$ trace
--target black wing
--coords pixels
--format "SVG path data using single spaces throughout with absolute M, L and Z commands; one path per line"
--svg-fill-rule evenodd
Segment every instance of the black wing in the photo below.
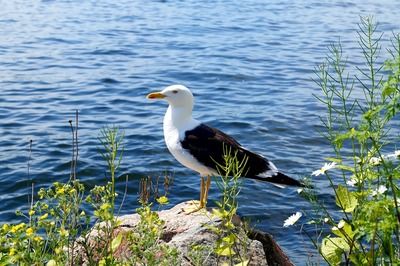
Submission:
M 218 169 L 217 165 L 224 165 L 224 148 L 230 150 L 231 154 L 235 154 L 239 162 L 247 160 L 242 173 L 243 177 L 265 181 L 278 184 L 298 186 L 305 186 L 297 180 L 277 171 L 277 169 L 265 158 L 259 155 L 245 149 L 233 138 L 219 130 L 208 126 L 204 124 L 201 124 L 193 129 L 185 132 L 185 137 L 181 144 L 183 148 L 187 150 L 200 162 L 208 167 L 213 169 L 223 175 L 227 173 L 221 173 L 221 169 Z
M 224 154 L 224 148 L 230 150 L 232 155 L 236 153 L 238 161 L 241 162 L 246 158 L 247 162 L 243 171 L 243 177 L 255 177 L 259 174 L 271 170 L 269 166 L 268 160 L 243 148 L 236 140 L 219 130 L 208 126 L 204 124 L 200 124 L 199 126 L 189 131 L 185 131 L 185 137 L 183 141 L 181 141 L 182 147 L 187 150 L 200 162 L 208 167 L 217 170 L 217 163 L 221 165 L 225 164 L 223 156 Z

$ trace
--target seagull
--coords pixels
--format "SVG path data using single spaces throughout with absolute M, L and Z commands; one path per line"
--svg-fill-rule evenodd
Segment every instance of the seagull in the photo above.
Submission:
M 194 105 L 194 98 L 192 92 L 186 87 L 182 85 L 172 85 L 159 92 L 153 92 L 147 95 L 147 99 L 155 100 L 160 99 L 167 101 L 169 105 L 164 117 L 163 124 L 164 137 L 167 148 L 177 161 L 186 167 L 199 173 L 201 178 L 200 191 L 200 202 L 197 210 L 205 208 L 207 203 L 208 193 L 211 181 L 211 176 L 217 176 L 226 174 L 221 172 L 221 165 L 225 165 L 224 156 L 227 150 L 234 154 L 239 162 L 245 161 L 242 171 L 242 177 L 269 182 L 281 187 L 283 185 L 304 186 L 301 182 L 286 175 L 279 171 L 275 165 L 266 158 L 245 148 L 231 136 L 215 128 L 209 126 L 193 118 L 192 113 Z

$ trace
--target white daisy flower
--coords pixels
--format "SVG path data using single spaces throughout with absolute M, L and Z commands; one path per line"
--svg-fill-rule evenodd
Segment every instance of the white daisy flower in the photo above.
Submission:
M 381 194 L 385 193 L 387 191 L 387 187 L 383 185 L 380 185 L 378 188 L 378 193 Z
M 374 196 L 385 193 L 387 191 L 387 187 L 383 185 L 380 185 L 378 188 L 372 191 L 372 196 Z
M 381 158 L 375 157 L 371 157 L 369 161 L 370 164 L 374 166 L 376 166 L 380 164 L 381 162 Z
M 351 179 L 346 181 L 346 184 L 351 187 L 354 187 L 358 182 L 356 179 L 352 178 Z
M 300 218 L 301 216 L 302 218 L 302 213 L 300 212 L 296 212 L 296 213 L 287 218 L 284 222 L 283 227 L 287 227 L 292 225 L 296 223 Z
M 385 157 L 388 158 L 400 158 L 400 150 L 395 150 L 394 153 L 386 155 Z
M 324 222 L 327 223 L 331 220 L 327 217 L 325 219 L 324 217 Z
M 345 222 L 346 221 L 342 220 L 338 223 L 337 228 L 339 228 L 339 229 L 344 227 L 345 223 Z
M 330 162 L 332 163 L 325 163 L 323 167 L 320 169 L 313 172 L 312 173 L 311 175 L 318 176 L 322 174 L 325 174 L 325 172 L 336 167 L 336 163 L 334 162 Z

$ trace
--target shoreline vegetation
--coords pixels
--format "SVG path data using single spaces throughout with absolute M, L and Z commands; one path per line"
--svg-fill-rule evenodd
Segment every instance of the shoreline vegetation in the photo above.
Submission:
M 301 230 L 312 242 L 323 258 L 330 265 L 400 265 L 400 236 L 399 183 L 400 177 L 399 120 L 398 113 L 400 109 L 400 33 L 392 33 L 391 44 L 388 50 L 389 58 L 384 61 L 381 56 L 383 33 L 378 31 L 378 24 L 370 17 L 361 17 L 357 33 L 360 53 L 364 60 L 364 65 L 356 66 L 355 72 L 350 64 L 352 55 L 346 55 L 340 43 L 331 45 L 325 62 L 316 69 L 316 83 L 322 91 L 314 97 L 326 107 L 326 114 L 320 117 L 324 129 L 320 132 L 332 147 L 332 155 L 324 155 L 326 162 L 322 168 L 311 173 L 317 178 L 327 178 L 336 209 L 328 209 L 315 190 L 300 191 L 300 195 L 309 200 L 314 207 L 314 211 L 306 216 L 313 217 L 305 223 Z
M 16 212 L 28 221 L 17 224 L 3 224 L 0 229 L 0 265 L 7 265 L 107 265 L 267 265 L 267 261 L 274 264 L 285 265 L 293 265 L 270 235 L 250 228 L 236 214 L 238 206 L 237 197 L 240 191 L 241 175 L 243 164 L 227 149 L 224 155 L 225 165 L 219 166 L 224 174 L 214 179 L 222 193 L 221 200 L 216 202 L 217 207 L 210 210 L 202 210 L 195 214 L 187 214 L 175 211 L 188 203 L 181 203 L 169 210 L 159 211 L 162 206 L 168 204 L 168 193 L 173 179 L 166 175 L 162 180 L 148 177 L 141 180 L 139 200 L 141 206 L 131 220 L 118 215 L 120 209 L 115 204 L 115 200 L 118 195 L 115 190 L 116 173 L 122 161 L 124 133 L 116 127 L 107 127 L 100 131 L 99 141 L 103 147 L 101 154 L 107 166 L 110 181 L 103 186 L 97 185 L 89 191 L 75 174 L 78 156 L 77 123 L 74 128 L 70 120 L 73 144 L 70 180 L 66 183 L 55 182 L 50 188 L 41 188 L 33 198 L 28 213 Z M 168 243 L 175 237 L 180 238 L 189 230 L 193 230 L 193 226 L 198 226 L 197 234 L 190 235 L 184 247 Z M 159 216 L 172 211 L 167 221 Z M 184 227 L 184 221 L 197 223 Z M 169 232 L 165 224 L 174 224 Z M 161 184 L 164 189 L 158 189 Z
M 391 128 L 398 124 L 398 113 L 400 109 L 400 35 L 393 33 L 389 50 L 390 57 L 382 65 L 380 56 L 382 35 L 372 17 L 361 18 L 358 33 L 358 41 L 365 65 L 356 68 L 356 74 L 347 71 L 349 63 L 340 43 L 331 45 L 325 63 L 316 68 L 316 83 L 322 91 L 314 96 L 326 107 L 327 113 L 320 118 L 324 129 L 320 132 L 332 146 L 332 155 L 320 155 L 326 159 L 325 165 L 311 174 L 312 178 L 326 178 L 329 183 L 333 199 L 338 209 L 329 209 L 319 197 L 316 185 L 299 189 L 298 193 L 312 204 L 314 211 L 302 217 L 305 212 L 298 212 L 282 222 L 283 227 L 300 226 L 300 232 L 308 237 L 328 265 L 400 265 L 400 216 L 399 203 L 400 157 L 398 129 Z M 167 176 L 162 180 L 146 178 L 140 182 L 140 206 L 137 210 L 135 225 L 124 223 L 118 216 L 121 206 L 116 206 L 115 180 L 123 155 L 123 143 L 124 133 L 114 126 L 102 129 L 99 140 L 103 148 L 101 154 L 107 166 L 108 183 L 91 188 L 85 187 L 76 174 L 79 153 L 78 138 L 78 113 L 74 123 L 70 121 L 72 140 L 71 179 L 65 183 L 55 182 L 50 188 L 41 188 L 34 196 L 32 185 L 32 199 L 27 213 L 16 212 L 25 222 L 14 224 L 2 223 L 0 230 L 0 265 L 76 265 L 84 263 L 88 265 L 181 265 L 185 259 L 191 265 L 205 265 L 211 257 L 215 265 L 255 265 L 250 249 L 252 239 L 257 239 L 274 246 L 272 238 L 250 229 L 247 223 L 237 221 L 238 196 L 241 186 L 240 172 L 243 162 L 239 162 L 231 151 L 226 151 L 223 175 L 214 178 L 222 194 L 213 210 L 199 212 L 209 221 L 201 226 L 215 236 L 211 244 L 197 243 L 186 247 L 187 251 L 184 255 L 177 247 L 166 243 L 174 237 L 165 231 L 167 221 L 163 220 L 160 208 L 168 202 L 168 191 L 173 180 Z M 269 250 L 263 245 L 264 257 L 279 253 L 279 246 Z M 321 265 L 320 259 L 309 257 L 308 265 Z M 292 265 L 286 256 L 282 253 L 280 265 Z M 129 256 L 117 256 L 123 247 Z M 31 167 L 28 161 L 28 176 Z M 122 233 L 121 228 L 130 228 Z

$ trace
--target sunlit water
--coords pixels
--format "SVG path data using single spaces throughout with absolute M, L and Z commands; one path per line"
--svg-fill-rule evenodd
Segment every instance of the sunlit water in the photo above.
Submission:
M 147 93 L 175 83 L 184 84 L 192 89 L 196 97 L 195 117 L 232 135 L 245 146 L 273 160 L 279 168 L 297 178 L 307 175 L 321 166 L 329 151 L 327 143 L 316 133 L 320 125 L 318 117 L 324 110 L 311 94 L 319 92 L 312 80 L 314 67 L 322 61 L 327 51 L 327 46 L 340 37 L 352 63 L 360 63 L 355 36 L 360 15 L 372 14 L 380 23 L 380 29 L 387 32 L 383 41 L 390 37 L 391 31 L 399 31 L 398 17 L 400 6 L 399 1 L 295 1 L 141 1 L 116 0 L 112 1 L 1 1 L 0 17 L 0 221 L 18 221 L 14 210 L 27 208 L 31 182 L 35 183 L 35 190 L 56 181 L 68 181 L 71 153 L 71 135 L 68 121 L 74 118 L 75 109 L 79 110 L 79 152 L 78 177 L 90 185 L 106 183 L 105 166 L 98 152 L 99 144 L 97 137 L 102 126 L 115 124 L 125 131 L 125 151 L 118 184 L 119 194 L 123 195 L 125 174 L 129 175 L 127 198 L 121 213 L 132 213 L 137 206 L 138 181 L 141 177 L 161 175 L 166 171 L 174 173 L 175 181 L 170 194 L 170 205 L 199 196 L 199 178 L 197 174 L 179 165 L 167 151 L 162 136 L 162 118 L 166 108 L 166 103 L 151 103 L 144 98 Z M 310 210 L 310 205 L 298 195 L 295 188 L 280 189 L 268 184 L 246 180 L 240 195 L 240 214 L 251 219 L 256 227 L 271 233 L 296 264 L 304 265 L 314 251 L 308 239 L 298 232 L 299 228 L 281 228 L 285 218 L 299 210 Z M 327 189 L 327 181 L 322 178 L 316 181 L 322 195 L 332 204 L 332 199 Z M 213 185 L 209 202 L 218 199 L 219 191 Z M 29 175 L 28 171 L 29 143 L 32 139 L 33 144 Z

